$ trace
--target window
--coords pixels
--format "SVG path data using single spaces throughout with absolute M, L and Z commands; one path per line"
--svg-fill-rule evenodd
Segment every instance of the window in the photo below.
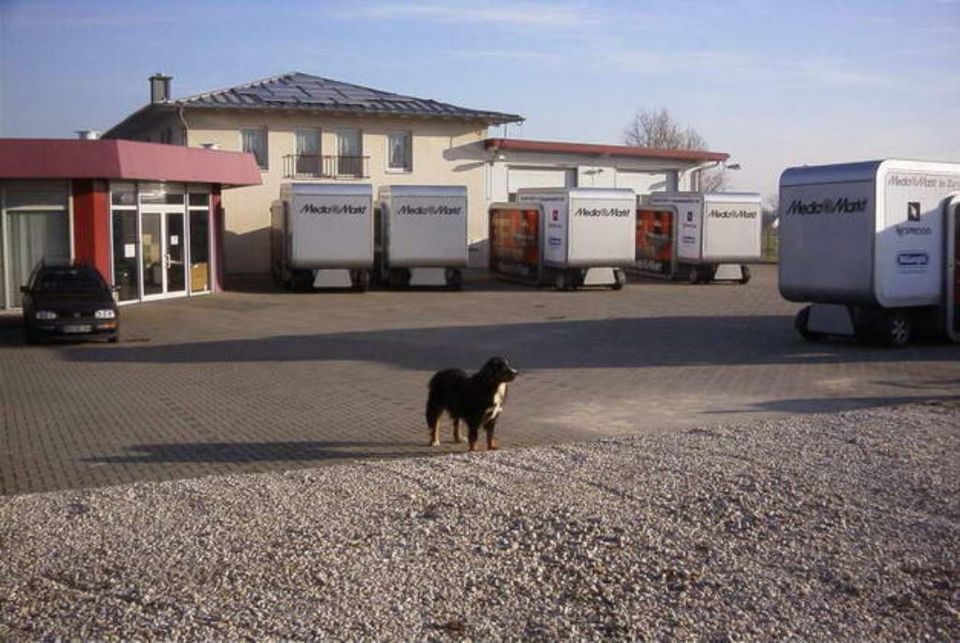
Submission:
M 190 255 L 190 289 L 191 293 L 205 292 L 210 290 L 210 248 L 209 225 L 209 192 L 190 192 L 189 197 L 189 233 Z
M 337 131 L 337 174 L 343 176 L 363 176 L 362 138 L 360 129 L 349 129 Z
M 296 157 L 296 174 L 300 175 L 317 176 L 321 176 L 320 167 L 321 133 L 319 129 L 302 129 L 295 131 Z
M 55 261 L 70 261 L 69 234 L 69 222 L 65 211 L 7 211 L 7 230 L 9 234 L 9 262 L 12 302 L 13 307 L 21 307 L 22 297 L 18 287 L 27 284 L 30 274 L 40 260 Z
M 157 183 L 141 183 L 139 186 L 141 204 L 160 204 L 183 205 L 185 197 L 183 184 Z
M 266 128 L 241 129 L 242 143 L 242 151 L 251 153 L 255 156 L 257 163 L 261 170 L 268 170 L 268 164 L 267 132 Z
M 4 193 L 1 200 L 7 209 L 0 212 L 0 226 L 5 234 L 0 240 L 3 245 L 0 264 L 0 306 L 20 307 L 22 301 L 19 286 L 26 285 L 33 269 L 40 260 L 67 261 L 71 258 L 70 227 L 67 210 L 68 198 L 68 183 L 59 181 L 26 181 L 22 182 L 11 182 L 0 188 Z
M 388 146 L 387 155 L 388 157 L 387 170 L 404 171 L 408 172 L 412 170 L 412 155 L 411 136 L 410 132 L 397 132 L 388 134 L 387 140 Z

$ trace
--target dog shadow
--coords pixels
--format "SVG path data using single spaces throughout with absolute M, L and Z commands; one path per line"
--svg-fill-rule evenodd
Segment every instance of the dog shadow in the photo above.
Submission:
M 315 461 L 377 459 L 389 459 L 425 454 L 426 440 L 422 442 L 344 442 L 322 441 L 258 442 L 200 442 L 141 444 L 129 446 L 124 454 L 89 457 L 84 462 L 101 464 L 148 463 L 259 463 L 275 462 L 298 463 Z M 448 450 L 436 450 L 438 454 Z

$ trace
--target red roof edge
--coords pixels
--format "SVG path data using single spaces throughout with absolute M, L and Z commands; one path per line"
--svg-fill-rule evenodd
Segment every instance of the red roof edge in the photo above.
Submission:
M 43 139 L 0 139 L 0 179 L 73 179 L 86 178 L 211 183 L 234 186 L 257 185 L 261 183 L 260 171 L 252 154 L 186 147 L 174 145 L 117 140 Z
M 489 138 L 484 140 L 485 148 L 489 150 L 510 150 L 534 152 L 581 154 L 601 156 L 647 157 L 677 160 L 706 162 L 711 161 L 722 162 L 730 158 L 728 153 L 693 150 L 677 150 L 615 145 L 608 145 L 514 139 L 498 138 Z

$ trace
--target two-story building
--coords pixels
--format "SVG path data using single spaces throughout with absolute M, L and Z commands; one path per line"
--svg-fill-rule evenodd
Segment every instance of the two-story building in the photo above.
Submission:
M 262 184 L 223 193 L 225 270 L 230 274 L 269 272 L 270 205 L 279 197 L 281 184 L 288 181 L 371 183 L 375 194 L 383 185 L 464 185 L 468 191 L 470 266 L 483 267 L 487 262 L 488 205 L 513 198 L 521 187 L 628 187 L 640 195 L 655 191 L 698 189 L 698 176 L 705 169 L 723 164 L 729 156 L 725 153 L 486 137 L 488 126 L 523 121 L 519 115 L 461 107 L 437 101 L 406 96 L 296 72 L 226 89 L 175 100 L 170 95 L 170 76 L 151 76 L 151 102 L 105 133 L 106 137 L 248 152 L 254 154 L 261 171 Z
M 261 172 L 261 185 L 224 192 L 223 204 L 225 211 L 224 251 L 227 274 L 269 272 L 270 204 L 279 197 L 281 183 L 288 181 L 340 181 L 373 184 L 374 193 L 383 185 L 406 184 L 467 186 L 470 213 L 486 211 L 486 199 L 484 163 L 451 155 L 448 151 L 482 142 L 490 125 L 522 121 L 522 116 L 457 106 L 433 100 L 405 96 L 295 72 L 239 86 L 175 100 L 170 97 L 170 76 L 151 76 L 151 102 L 103 134 L 103 138 L 120 138 L 254 153 Z M 484 260 L 474 255 L 486 235 L 485 218 L 471 216 L 468 233 L 472 248 L 471 263 L 479 266 Z

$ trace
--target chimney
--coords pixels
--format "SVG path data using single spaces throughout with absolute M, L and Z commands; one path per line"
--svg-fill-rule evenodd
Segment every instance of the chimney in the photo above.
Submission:
M 82 130 L 75 130 L 79 140 L 94 140 L 99 139 L 100 131 L 91 129 L 86 129 Z
M 164 75 L 159 72 L 149 78 L 150 84 L 150 98 L 152 104 L 168 102 L 170 99 L 170 82 L 173 77 Z

